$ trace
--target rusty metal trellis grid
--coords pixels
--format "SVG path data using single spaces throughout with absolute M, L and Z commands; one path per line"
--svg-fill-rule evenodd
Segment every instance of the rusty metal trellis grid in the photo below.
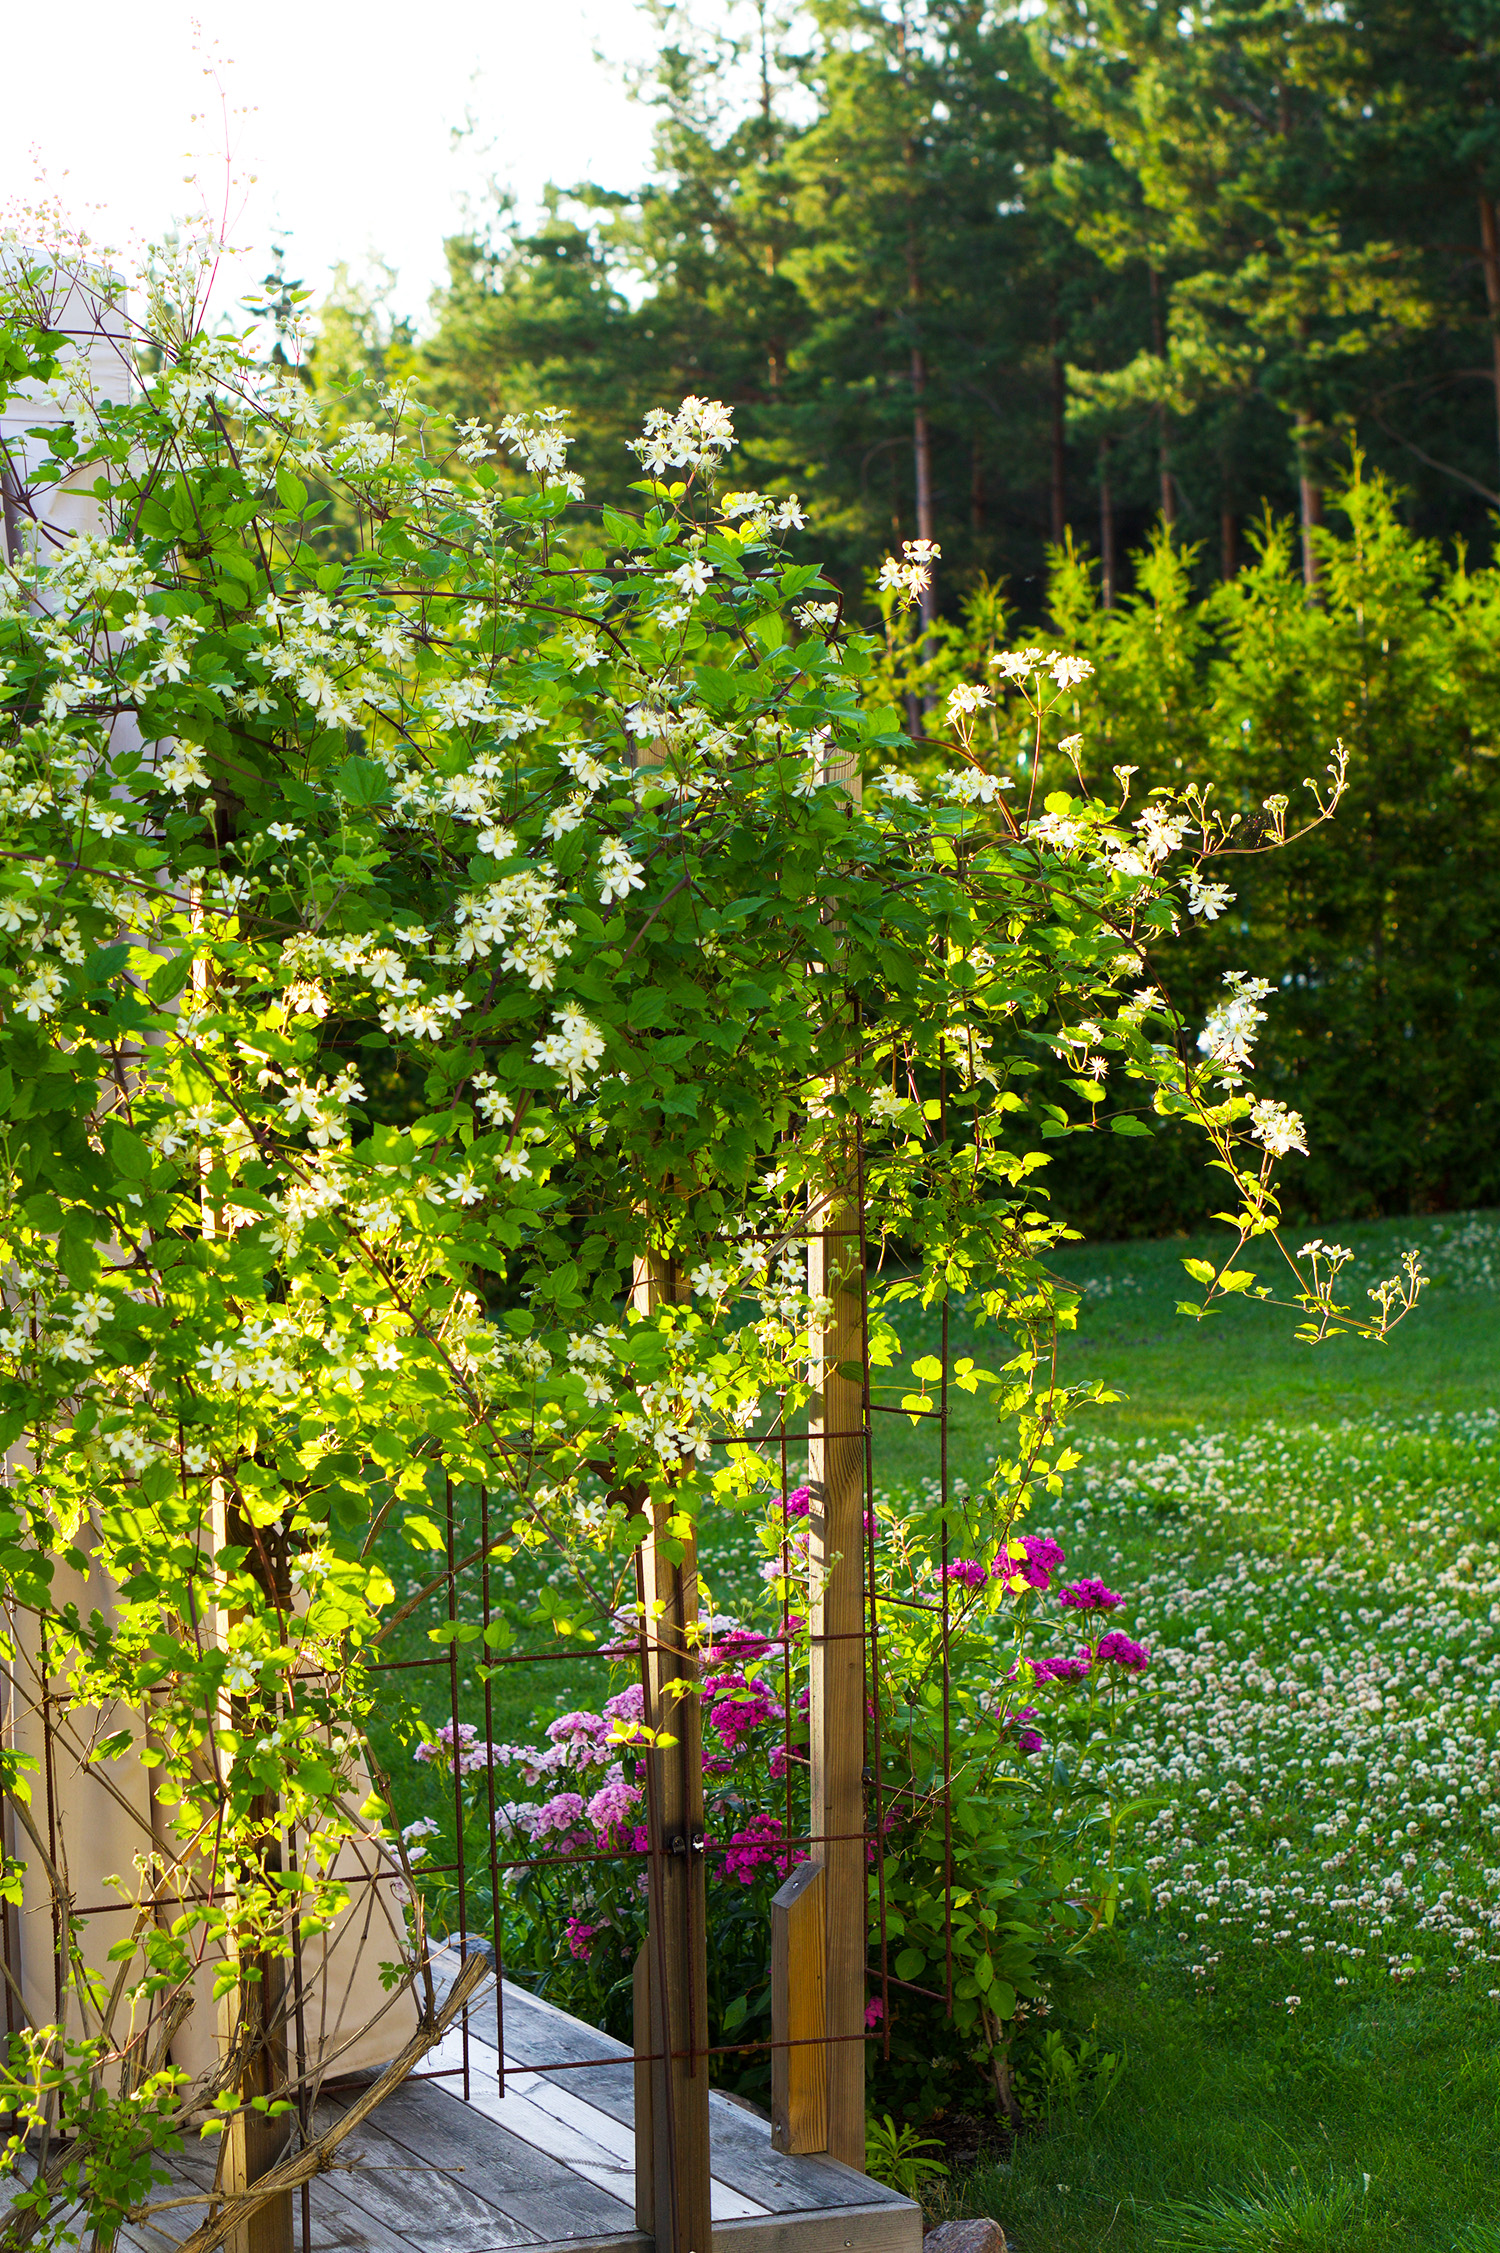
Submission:
M 636 1556 L 637 1664 L 645 1725 L 675 1740 L 643 1754 L 645 1851 L 621 1844 L 522 1853 L 497 1789 L 496 1686 L 513 1668 L 620 1666 L 626 1651 L 617 1640 L 587 1651 L 569 1643 L 485 1652 L 481 1683 L 468 1686 L 457 1631 L 472 1622 L 483 1635 L 497 1618 L 495 1497 L 441 1474 L 442 1566 L 395 1615 L 413 1638 L 436 1628 L 445 1647 L 369 1660 L 369 1673 L 425 1679 L 429 1723 L 447 1741 L 453 1853 L 421 1867 L 451 1890 L 453 1911 L 444 1960 L 450 1973 L 478 1949 L 496 1970 L 480 2043 L 466 2007 L 446 2044 L 412 2076 L 448 2085 L 469 2104 L 490 2088 L 502 2102 L 518 2068 L 507 2051 L 505 1939 L 512 1884 L 527 1873 L 622 1863 L 645 1878 L 648 1929 L 632 1980 L 637 2220 L 667 2253 L 704 2253 L 711 2229 L 708 2096 L 714 2074 L 755 2056 L 770 2062 L 774 2145 L 863 2165 L 865 2051 L 874 2042 L 889 2056 L 893 1990 L 953 2001 L 950 1864 L 944 1994 L 897 1978 L 886 1920 L 886 1767 L 880 1695 L 882 1604 L 873 1539 L 875 1498 L 869 1326 L 864 1157 L 856 1137 L 846 1178 L 810 1210 L 803 1233 L 810 1291 L 833 1302 L 822 1346 L 823 1382 L 806 1429 L 726 1434 L 776 1451 L 785 1495 L 801 1448 L 807 1455 L 810 1623 L 793 1614 L 789 1520 L 783 1525 L 780 1631 L 759 1641 L 780 1648 L 782 1813 L 773 1856 L 790 1874 L 773 1899 L 764 1947 L 772 1978 L 770 2036 L 709 2040 L 707 1871 L 729 1852 L 705 1819 L 700 1697 L 703 1651 L 695 1548 L 669 1542 L 658 1519 Z M 338 2045 L 319 2038 L 329 2016 L 326 1949 L 310 1955 L 294 1912 L 287 1977 L 263 1989 L 264 2091 L 287 2093 L 293 2110 L 239 2154 L 246 2184 L 314 2133 L 339 2089 Z M 10 1671 L 6 1737 L 12 1745 L 34 1722 L 42 1750 L 45 1833 L 55 1862 L 60 1762 L 71 1759 L 43 1636 L 30 1684 L 19 1661 Z M 307 2183 L 230 2240 L 238 2253 L 311 2253 L 317 2232 Z M 937 1421 L 943 1513 L 941 1650 L 945 1773 L 949 1746 L 947 1309 Z M 11 1908 L 1 1923 L 8 2031 L 15 2031 L 38 1965 Z M 807 1824 L 797 1824 L 793 1653 L 808 1648 Z M 351 1894 L 388 1895 L 395 1869 L 388 1846 L 348 1878 Z M 50 1983 L 60 2016 L 67 1972 L 65 1934 L 53 1900 Z M 586 2075 L 599 2061 L 561 2055 L 525 2058 L 524 2073 Z M 637 1273 L 638 1304 L 679 1287 L 669 1272 Z M 484 1845 L 475 1856 L 465 1781 L 477 1772 Z M 119 1900 L 74 1900 L 72 1919 L 119 1918 Z M 13 1807 L 7 1812 L 6 1851 L 26 1858 Z M 299 1840 L 284 1829 L 279 1850 L 295 1872 Z M 881 2001 L 878 2029 L 865 2023 L 871 1991 Z M 367 1915 L 362 1948 L 378 1944 L 376 1920 Z M 144 1843 L 163 1852 L 160 1827 Z

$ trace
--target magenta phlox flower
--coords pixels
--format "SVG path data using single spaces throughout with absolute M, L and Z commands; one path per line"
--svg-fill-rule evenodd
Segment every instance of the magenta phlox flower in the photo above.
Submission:
M 1122 1605 L 1126 1600 L 1123 1595 L 1113 1592 L 1098 1578 L 1086 1578 L 1059 1590 L 1058 1599 L 1061 1604 L 1073 1609 L 1107 1611 Z
M 1119 1631 L 1111 1631 L 1100 1639 L 1094 1655 L 1099 1661 L 1111 1663 L 1129 1671 L 1144 1672 L 1150 1664 L 1150 1649 Z
M 1074 1682 L 1086 1678 L 1091 1669 L 1091 1657 L 1086 1646 L 1077 1656 L 1044 1657 L 1033 1662 L 1033 1678 L 1037 1687 L 1054 1682 Z
M 568 1948 L 575 1959 L 586 1963 L 591 1959 L 594 1938 L 603 1927 L 596 1924 L 590 1924 L 571 1916 L 566 1919 L 565 1928 Z
M 786 1495 L 782 1506 L 784 1516 L 788 1518 L 805 1518 L 809 1515 L 811 1499 L 810 1488 L 803 1486 Z
M 644 1855 L 650 1851 L 649 1831 L 645 1825 L 636 1825 L 625 1843 L 626 1850 L 637 1855 Z
M 732 1834 L 724 1853 L 723 1875 L 748 1886 L 762 1870 L 775 1867 L 784 1874 L 787 1867 L 787 1854 L 775 1852 L 783 1837 L 783 1825 L 780 1819 L 772 1815 L 758 1814 L 751 1817 L 745 1828 Z
M 1044 1750 L 1044 1740 L 1036 1731 L 1028 1728 L 1020 1730 L 1017 1740 L 1018 1748 L 1023 1755 L 1034 1755 Z
M 977 1590 L 985 1585 L 988 1577 L 985 1566 L 980 1561 L 960 1559 L 949 1563 L 945 1570 L 947 1580 L 970 1590 Z
M 780 1783 L 785 1780 L 790 1764 L 806 1765 L 806 1756 L 782 1742 L 778 1742 L 769 1749 L 768 1764 L 771 1781 Z
M 724 1665 L 733 1668 L 751 1664 L 771 1650 L 773 1646 L 770 1639 L 749 1630 L 736 1630 L 722 1637 L 706 1655 L 708 1663 Z
M 884 2005 L 879 1997 L 868 2002 L 865 2011 L 865 2031 L 872 2031 L 881 2024 L 884 2017 Z
M 587 1802 L 587 1815 L 597 1831 L 608 1841 L 613 1831 L 632 1822 L 634 1810 L 643 1796 L 638 1787 L 617 1778 L 605 1784 Z
M 701 1756 L 701 1772 L 705 1777 L 718 1778 L 731 1774 L 733 1770 L 733 1764 L 730 1759 L 714 1753 L 704 1752 Z
M 784 1709 L 760 1681 L 737 1671 L 708 1678 L 704 1685 L 707 1724 L 719 1735 L 729 1753 L 734 1754 L 745 1738 L 759 1728 L 784 1717 Z

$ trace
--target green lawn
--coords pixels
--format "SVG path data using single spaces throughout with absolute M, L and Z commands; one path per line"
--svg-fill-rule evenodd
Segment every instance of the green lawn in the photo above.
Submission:
M 1059 2085 L 1005 2168 L 984 2167 L 951 2185 L 951 2211 L 996 2215 L 1024 2253 L 1088 2253 L 1091 2247 L 1340 2253 L 1395 2239 L 1437 2253 L 1500 2248 L 1500 1270 L 1500 1228 L 1481 1217 L 1343 1231 L 1361 1253 L 1360 1293 L 1414 1239 L 1437 1280 L 1419 1313 L 1387 1346 L 1297 1347 L 1288 1317 L 1243 1306 L 1199 1328 L 1171 1312 L 1187 1242 L 1074 1251 L 1065 1264 L 1096 1281 L 1064 1369 L 1107 1376 L 1129 1399 L 1097 1414 L 1080 1469 L 1049 1523 L 1077 1567 L 1131 1593 L 1123 1624 L 1154 1647 L 1120 1782 L 1148 1800 L 1136 1849 L 1151 1889 L 1098 1978 L 1060 2000 L 1056 2022 L 1067 2043 L 1124 2060 L 1118 2074 Z M 961 1474 L 982 1468 L 987 1434 L 969 1403 L 953 1451 Z M 887 1480 L 927 1469 L 895 1424 L 881 1451 Z

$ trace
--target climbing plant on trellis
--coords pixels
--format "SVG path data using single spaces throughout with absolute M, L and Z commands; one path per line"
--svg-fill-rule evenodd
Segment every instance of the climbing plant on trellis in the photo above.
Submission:
M 442 431 L 404 394 L 354 422 L 208 326 L 192 253 L 148 276 L 131 316 L 107 278 L 8 253 L 1 334 L 7 563 L 0 579 L 0 1118 L 4 1118 L 3 1583 L 9 1634 L 5 2106 L 41 2146 L 12 2237 L 150 2211 L 152 2152 L 209 2123 L 225 2153 L 192 2253 L 280 2217 L 328 2154 L 309 2102 L 323 2076 L 372 2061 L 410 2072 L 482 1975 L 476 1959 L 441 1999 L 424 1904 L 372 1735 L 425 1725 L 390 1638 L 433 1600 L 431 1667 L 471 1666 L 638 1641 L 643 1704 L 618 1737 L 646 1774 L 651 1926 L 639 1976 L 653 2227 L 681 2253 L 708 2242 L 703 1873 L 695 1536 L 708 1514 L 780 1505 L 791 1433 L 807 1456 L 814 1506 L 782 1611 L 810 1657 L 810 1868 L 779 1909 L 778 2103 L 787 2144 L 861 2160 L 866 1991 L 867 1713 L 879 1625 L 864 1529 L 891 1293 L 871 1286 L 872 1252 L 902 1247 L 902 1292 L 981 1303 L 1008 1342 L 988 1386 L 1007 1433 L 983 1508 L 1002 1545 L 1063 1467 L 1067 1411 L 1049 1356 L 1071 1306 L 1044 1268 L 1063 1224 L 1038 1192 L 1047 1136 L 1197 1122 L 1228 1178 L 1238 1249 L 1204 1277 L 1204 1304 L 1264 1288 L 1238 1258 L 1277 1223 L 1272 1173 L 1301 1124 L 1245 1080 L 1263 990 L 1238 978 L 1195 1046 L 1154 965 L 1183 913 L 1209 912 L 1240 831 L 1201 797 L 1092 795 L 1067 720 L 1075 663 L 1022 650 L 928 722 L 949 763 L 934 791 L 909 780 L 897 715 L 865 706 L 871 650 L 811 561 L 796 500 L 729 490 L 730 415 L 711 401 L 648 417 L 627 507 L 590 505 L 566 466 L 566 418 L 550 410 Z M 523 1601 L 489 1571 L 499 1548 L 568 1562 Z M 1290 1293 L 1312 1331 L 1350 1325 L 1318 1273 Z M 942 1415 L 947 1360 L 905 1384 L 907 1413 Z M 886 575 L 911 600 L 932 560 L 910 551 Z M 1067 1060 L 1066 1088 L 1037 1096 L 1042 1057 Z M 1265 838 L 1287 835 L 1280 801 L 1256 812 Z

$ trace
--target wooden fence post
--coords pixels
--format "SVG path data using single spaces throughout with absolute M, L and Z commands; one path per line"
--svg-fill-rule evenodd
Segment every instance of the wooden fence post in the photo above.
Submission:
M 636 2046 L 647 2033 L 651 2055 L 649 2116 L 636 2122 L 637 2179 L 648 2183 L 657 2253 L 711 2253 L 705 1848 L 701 1721 L 696 1644 L 698 1593 L 695 1543 L 672 1542 L 683 1551 L 679 1562 L 668 1555 L 667 1508 L 657 1506 L 640 1554 L 644 1650 L 644 1718 L 647 1726 L 670 1735 L 676 1742 L 647 1752 L 650 1898 L 645 1977 L 637 1982 Z M 671 1266 L 648 1257 L 637 1265 L 632 1295 L 637 1306 L 647 1312 L 682 1288 Z
M 772 2093 L 772 2148 L 787 2154 L 823 2152 L 828 2149 L 828 2070 L 825 1999 L 825 1873 L 821 1862 L 808 1861 L 790 1874 L 771 1902 L 771 1976 L 773 2003 Z
M 866 1493 L 862 1236 L 857 1200 L 851 1193 L 854 1168 L 847 1163 L 820 1210 L 813 1211 L 809 1255 L 809 1290 L 833 1303 L 822 1337 L 823 1379 L 809 1416 L 810 1560 L 812 1579 L 810 1674 L 811 1827 L 814 1853 L 824 1868 L 827 2152 L 862 2170 L 865 2156 L 864 2015 L 866 1998 L 867 1900 L 863 1781 L 866 1695 L 864 1652 L 864 1520 Z

